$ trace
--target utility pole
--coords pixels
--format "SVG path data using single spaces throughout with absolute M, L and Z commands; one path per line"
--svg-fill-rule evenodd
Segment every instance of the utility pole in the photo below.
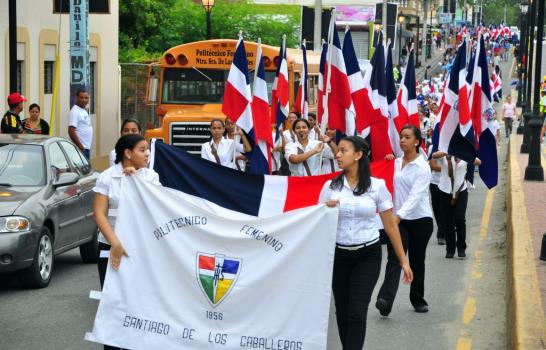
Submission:
M 16 11 L 16 0 L 9 0 L 9 39 L 9 66 L 10 92 L 17 92 L 17 34 Z
M 322 49 L 322 0 L 315 0 L 314 17 L 314 36 L 313 45 L 314 51 L 320 52 Z

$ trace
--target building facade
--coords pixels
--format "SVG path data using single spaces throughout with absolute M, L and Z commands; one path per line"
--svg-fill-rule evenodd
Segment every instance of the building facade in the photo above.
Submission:
M 28 100 L 25 105 L 25 117 L 28 117 L 28 106 L 32 103 L 38 103 L 41 108 L 41 117 L 50 123 L 55 136 L 68 137 L 68 116 L 70 108 L 70 35 L 68 7 L 69 0 L 17 0 L 17 81 L 18 89 Z M 94 128 L 92 155 L 98 157 L 107 155 L 112 148 L 119 134 L 119 79 L 118 56 L 118 0 L 94 1 L 88 21 L 90 65 L 89 69 L 90 81 L 89 91 L 91 96 L 89 108 Z M 0 111 L 5 112 L 8 108 L 6 99 L 9 92 L 9 32 L 8 1 L 1 1 L 0 6 L 0 58 L 0 99 Z M 55 113 L 55 120 L 51 123 L 51 111 L 53 95 L 53 83 L 57 67 L 60 71 Z M 59 67 L 54 63 L 58 52 L 60 60 Z

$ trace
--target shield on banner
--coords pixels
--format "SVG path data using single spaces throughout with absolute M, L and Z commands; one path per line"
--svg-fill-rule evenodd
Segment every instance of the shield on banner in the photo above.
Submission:
M 212 307 L 219 305 L 228 295 L 237 281 L 243 260 L 237 258 L 227 257 L 222 254 L 197 253 L 197 258 L 196 267 L 198 284 Z

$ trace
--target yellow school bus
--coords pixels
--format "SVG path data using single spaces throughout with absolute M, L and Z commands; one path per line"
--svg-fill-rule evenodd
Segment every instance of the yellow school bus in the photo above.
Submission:
M 236 48 L 237 40 L 224 39 L 226 40 L 209 40 L 185 44 L 174 47 L 165 52 L 158 63 L 154 63 L 149 66 L 149 74 L 146 97 L 148 105 L 155 105 L 159 125 L 146 131 L 146 138 L 157 138 L 195 154 L 200 153 L 201 145 L 210 139 L 209 126 L 211 120 L 215 118 L 225 119 L 225 115 L 221 111 L 225 84 L 228 76 L 232 58 Z M 287 49 L 290 109 L 292 111 L 299 84 L 303 60 L 302 51 L 297 49 Z M 316 110 L 320 53 L 307 51 L 308 71 L 309 71 L 308 94 L 310 110 Z M 279 47 L 262 45 L 267 85 L 270 97 L 278 62 Z M 257 43 L 245 42 L 251 86 L 256 62 Z

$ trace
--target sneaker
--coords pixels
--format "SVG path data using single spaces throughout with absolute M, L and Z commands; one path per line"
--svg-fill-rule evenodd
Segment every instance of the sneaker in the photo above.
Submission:
M 386 317 L 390 314 L 391 310 L 391 306 L 386 300 L 382 298 L 378 298 L 376 302 L 375 306 L 379 311 L 381 315 L 382 316 Z
M 460 251 L 458 251 L 458 257 L 463 258 L 467 257 L 466 256 L 466 254 L 464 250 Z
M 454 253 L 446 253 L 445 258 L 450 259 L 452 259 L 454 257 Z
M 438 238 L 438 245 L 445 245 L 446 243 L 445 238 Z
M 418 306 L 414 306 L 415 312 L 420 313 L 427 313 L 429 310 L 427 305 L 420 305 Z

